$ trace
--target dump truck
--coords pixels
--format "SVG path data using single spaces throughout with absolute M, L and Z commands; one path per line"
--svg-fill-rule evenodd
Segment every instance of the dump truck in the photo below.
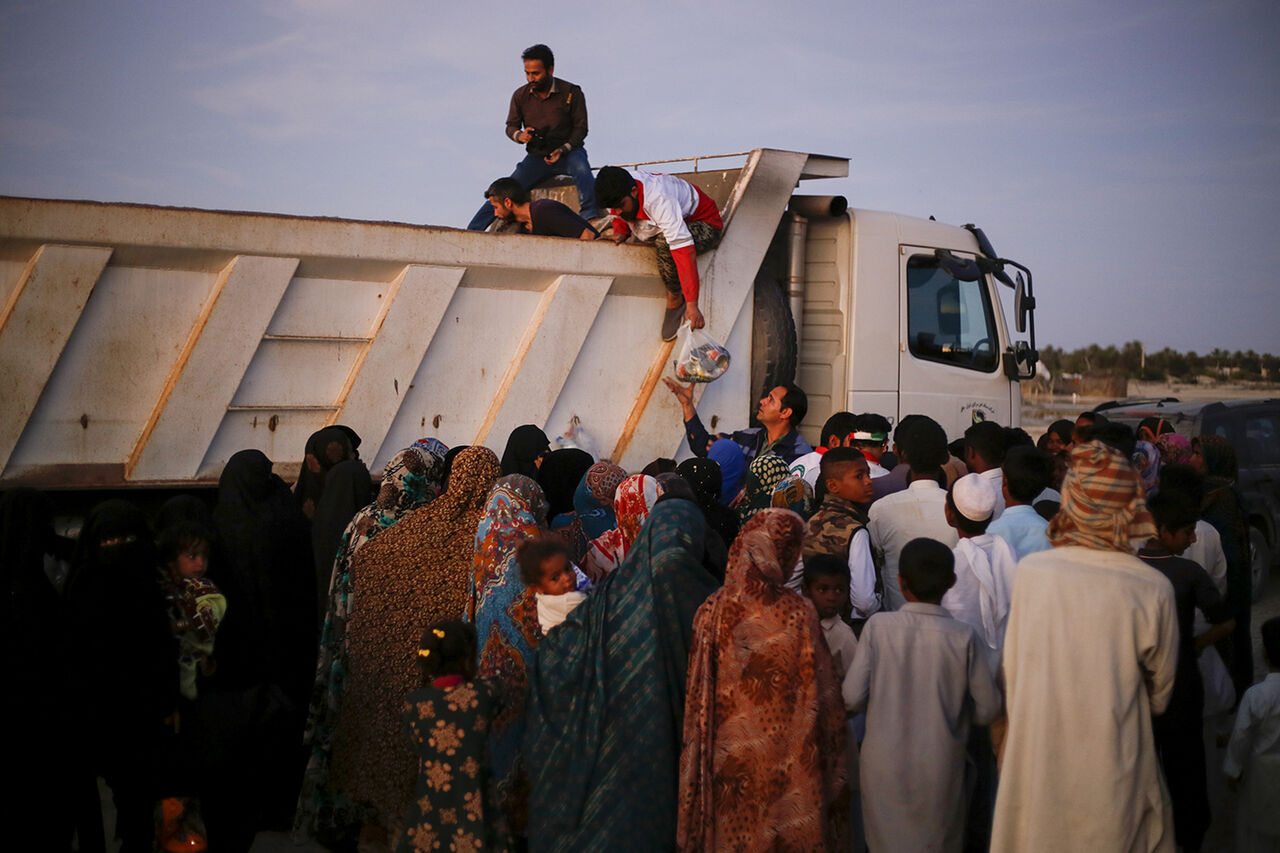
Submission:
M 652 247 L 404 224 L 3 196 L 0 206 L 0 487 L 27 485 L 54 491 L 212 486 L 232 453 L 260 448 L 287 480 L 296 476 L 308 435 L 327 424 L 344 423 L 362 436 L 361 456 L 375 473 L 400 449 L 425 436 L 501 449 L 511 428 L 533 422 L 555 436 L 577 423 L 604 456 L 633 471 L 657 457 L 685 456 L 680 405 L 659 380 L 672 372 L 673 344 L 659 340 L 665 298 Z M 929 414 L 955 437 L 976 419 L 1018 424 L 1021 382 L 1035 372 L 1034 307 L 1029 270 L 997 255 L 980 229 L 849 207 L 842 196 L 796 193 L 799 184 L 848 176 L 845 158 L 759 148 L 736 155 L 634 165 L 678 174 L 701 187 L 722 208 L 725 225 L 720 246 L 698 258 L 708 330 L 734 357 L 726 376 L 697 388 L 697 408 L 711 432 L 745 427 L 765 390 L 793 378 L 809 395 L 803 433 L 815 444 L 824 419 L 836 410 Z M 564 186 L 535 191 L 574 200 Z M 1005 328 L 1007 311 L 1022 338 Z

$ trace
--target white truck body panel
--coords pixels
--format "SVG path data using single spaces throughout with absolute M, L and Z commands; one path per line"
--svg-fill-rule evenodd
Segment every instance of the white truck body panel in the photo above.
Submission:
M 290 478 L 297 472 L 306 438 L 325 424 L 345 423 L 362 435 L 361 455 L 375 472 L 398 450 L 429 434 L 450 445 L 485 443 L 499 451 L 514 426 L 533 422 L 558 435 L 576 415 L 603 455 L 634 471 L 657 456 L 675 456 L 683 440 L 679 405 L 658 381 L 671 370 L 672 345 L 657 340 L 664 302 L 652 248 L 409 225 L 0 197 L 0 485 L 26 483 L 44 488 L 213 484 L 234 451 L 258 447 Z M 972 236 L 960 228 L 859 210 L 842 217 L 812 220 L 806 245 L 806 296 L 797 381 L 811 396 L 805 430 L 811 441 L 834 410 L 926 411 L 954 434 L 966 399 L 1003 400 L 992 415 L 1008 424 L 1017 390 L 999 371 L 965 385 L 933 363 L 914 373 L 910 389 L 899 379 L 900 301 L 905 300 L 898 247 L 905 241 L 974 252 Z M 742 428 L 761 389 L 751 387 L 752 284 L 799 180 L 847 175 L 847 160 L 763 149 L 750 153 L 741 169 L 688 175 L 716 198 L 727 222 L 720 247 L 699 259 L 709 331 L 728 346 L 736 361 L 726 377 L 699 389 L 698 408 L 709 430 Z M 999 351 L 1008 343 L 1001 324 Z

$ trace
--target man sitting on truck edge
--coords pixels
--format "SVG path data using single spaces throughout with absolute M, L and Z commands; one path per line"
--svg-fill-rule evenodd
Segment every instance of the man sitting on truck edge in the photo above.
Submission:
M 713 249 L 720 241 L 723 223 L 715 202 L 693 184 L 674 176 L 608 166 L 600 170 L 595 186 L 597 204 L 613 215 L 614 241 L 621 243 L 633 234 L 640 241 L 654 240 L 659 271 L 667 292 L 667 308 L 662 329 L 662 339 L 667 342 L 675 338 L 682 319 L 687 319 L 693 329 L 703 328 L 705 320 L 698 306 L 699 282 L 696 254 Z
M 595 205 L 594 180 L 583 143 L 588 132 L 587 110 L 581 87 L 553 76 L 555 55 L 545 44 L 534 44 L 522 53 L 527 83 L 512 94 L 505 134 L 515 142 L 526 146 L 527 155 L 518 163 L 511 177 L 528 190 L 551 176 L 567 174 L 573 177 L 578 190 L 580 215 L 589 221 L 602 215 Z M 468 225 L 469 230 L 485 231 L 496 217 L 487 200 Z
M 708 434 L 697 413 L 692 401 L 692 384 L 682 384 L 664 376 L 664 382 L 681 403 L 689 447 L 696 456 L 705 457 L 712 442 L 716 438 L 733 440 L 740 447 L 747 462 L 766 453 L 775 453 L 789 465 L 799 457 L 812 452 L 812 448 L 797 430 L 807 410 L 807 397 L 804 391 L 792 382 L 774 387 L 760 400 L 756 416 L 761 426 L 712 437 Z
M 531 200 L 529 191 L 513 178 L 507 177 L 495 180 L 485 192 L 496 218 L 521 224 L 523 231 L 536 235 L 592 240 L 598 238 L 598 232 L 585 220 L 567 206 L 553 199 L 543 199 Z

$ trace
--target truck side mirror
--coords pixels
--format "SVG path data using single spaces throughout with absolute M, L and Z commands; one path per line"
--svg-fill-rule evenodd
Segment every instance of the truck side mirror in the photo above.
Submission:
M 1020 271 L 1016 276 L 1014 303 L 1014 314 L 1016 331 L 1021 335 L 1027 331 L 1027 318 L 1030 308 L 1027 304 L 1024 278 Z
M 1032 348 L 1027 341 L 1016 341 L 1010 351 L 1005 351 L 1003 360 L 1004 372 L 1008 378 L 1017 381 L 1029 380 L 1035 377 L 1038 360 L 1038 352 Z

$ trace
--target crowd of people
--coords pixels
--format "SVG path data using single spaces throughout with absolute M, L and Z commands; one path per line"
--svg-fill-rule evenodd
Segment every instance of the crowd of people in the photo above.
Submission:
M 1280 850 L 1280 619 L 1260 628 L 1272 673 L 1254 685 L 1248 533 L 1231 444 L 1220 436 L 1183 437 L 1158 418 L 1131 429 L 1092 412 L 1051 425 L 1037 443 L 1023 430 L 980 421 L 953 439 L 929 416 L 838 412 L 824 423 L 815 449 L 800 432 L 808 400 L 792 382 L 767 389 L 750 430 L 710 435 L 693 405 L 692 386 L 665 380 L 682 409 L 689 459 L 656 459 L 636 474 L 574 447 L 555 449 L 536 424 L 514 429 L 502 450 L 422 439 L 393 455 L 375 483 L 351 428 L 331 425 L 309 437 L 295 483 L 287 485 L 260 450 L 240 450 L 224 465 L 214 507 L 194 495 L 172 498 L 152 518 L 124 499 L 95 506 L 73 539 L 57 535 L 49 497 L 17 488 L 0 498 L 0 561 L 8 591 L 3 640 L 8 674 L 5 830 L 17 850 L 106 851 L 99 778 L 111 792 L 122 851 L 247 851 L 261 829 L 286 830 L 337 851 L 620 850 L 1199 850 L 1211 821 L 1203 721 L 1238 710 L 1222 771 L 1240 787 L 1238 850 Z M 717 246 L 724 225 L 713 199 L 677 176 L 588 164 L 583 89 L 555 76 L 552 50 L 536 44 L 522 54 L 527 83 L 513 94 L 505 131 L 527 151 L 512 175 L 492 182 L 469 228 L 483 231 L 499 218 L 532 235 L 653 242 L 667 299 L 662 339 L 703 326 L 696 256 Z M 579 211 L 528 191 L 555 173 L 574 177 Z
M 1210 822 L 1202 720 L 1240 706 L 1223 771 L 1242 786 L 1238 849 L 1274 849 L 1280 736 L 1280 619 L 1261 627 L 1272 674 L 1255 686 L 1248 637 L 1248 553 L 1230 443 L 1217 436 L 1184 437 L 1153 423 L 1134 430 L 1091 414 L 1052 425 L 1037 445 L 1025 431 L 978 422 L 953 442 L 931 417 L 836 413 L 825 422 L 814 450 L 798 432 L 807 404 L 801 388 L 783 384 L 760 399 L 758 429 L 709 436 L 680 385 L 691 459 L 657 459 L 636 474 L 575 448 L 554 449 L 536 424 L 513 430 L 502 452 L 424 439 L 392 456 L 375 488 L 353 431 L 337 425 L 313 434 L 292 488 L 259 450 L 236 452 L 224 467 L 213 509 L 196 497 L 174 497 L 151 519 L 122 499 L 95 507 L 72 542 L 54 533 L 49 498 L 28 489 L 5 492 L 2 505 L 11 760 L 6 763 L 11 836 L 22 850 L 105 850 L 97 778 L 111 790 L 123 850 L 248 850 L 260 829 L 288 830 L 335 850 L 801 849 L 806 850 L 1198 850 Z

